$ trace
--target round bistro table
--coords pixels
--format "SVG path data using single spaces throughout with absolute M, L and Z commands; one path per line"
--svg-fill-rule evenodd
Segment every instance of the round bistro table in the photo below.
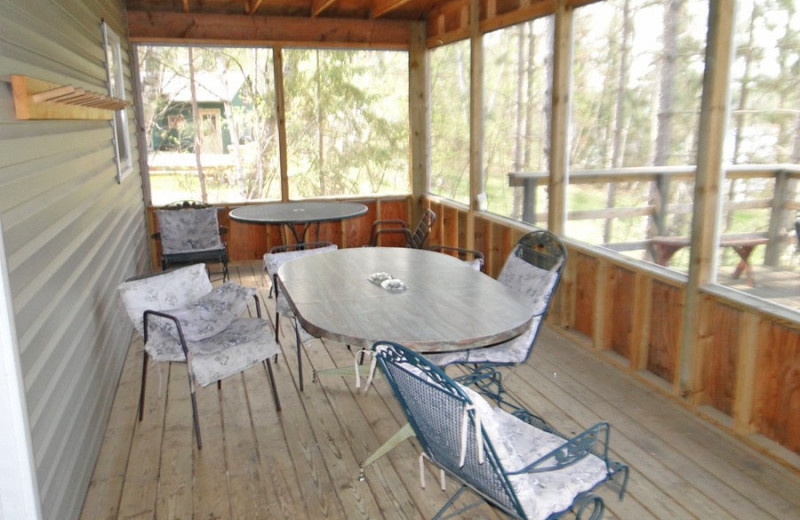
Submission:
M 250 205 L 238 207 L 230 211 L 230 218 L 236 221 L 251 223 L 286 225 L 291 231 L 297 244 L 305 244 L 308 230 L 314 225 L 318 237 L 320 223 L 353 218 L 365 214 L 368 208 L 363 204 L 351 202 L 333 201 L 298 201 L 296 202 L 276 202 Z M 298 230 L 298 226 L 302 226 L 302 231 Z

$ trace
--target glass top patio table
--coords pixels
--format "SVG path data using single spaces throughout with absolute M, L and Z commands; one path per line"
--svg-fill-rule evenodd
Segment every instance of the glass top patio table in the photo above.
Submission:
M 318 235 L 320 223 L 357 217 L 366 213 L 368 208 L 363 204 L 353 202 L 331 201 L 299 201 L 295 202 L 275 202 L 237 207 L 230 212 L 230 218 L 241 222 L 286 225 L 292 232 L 297 244 L 306 243 L 306 236 L 311 224 L 316 224 L 316 230 Z M 302 226 L 302 231 L 298 231 L 298 226 Z

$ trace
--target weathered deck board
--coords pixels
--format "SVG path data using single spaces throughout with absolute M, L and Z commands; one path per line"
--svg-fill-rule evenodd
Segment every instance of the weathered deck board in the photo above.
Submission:
M 378 379 L 367 395 L 355 389 L 353 378 L 329 377 L 312 384 L 312 369 L 351 365 L 354 355 L 339 343 L 315 340 L 304 349 L 305 392 L 298 391 L 296 350 L 290 321 L 281 320 L 282 352 L 274 369 L 283 411 L 276 413 L 266 371 L 261 365 L 224 381 L 220 392 L 214 384 L 197 391 L 204 448 L 196 450 L 185 366 L 161 366 L 161 398 L 157 367 L 149 369 L 145 419 L 138 423 L 135 418 L 141 367 L 141 339 L 133 339 L 81 519 L 285 519 L 430 518 L 449 496 L 438 489 L 438 473 L 429 466 L 426 471 L 427 489 L 419 489 L 417 442 L 409 440 L 367 469 L 365 482 L 358 481 L 359 463 L 405 422 L 384 379 Z M 620 503 L 609 489 L 600 491 L 608 506 L 606 519 L 771 519 L 800 517 L 800 471 L 780 464 L 705 421 L 658 391 L 631 377 L 552 330 L 545 329 L 528 363 L 505 378 L 512 395 L 568 434 L 604 419 L 612 424 L 611 446 L 615 457 L 631 465 L 632 474 L 628 496 Z M 271 311 L 275 301 L 266 298 L 268 285 L 257 262 L 232 265 L 232 277 L 246 285 L 256 286 Z M 495 520 L 503 517 L 485 504 L 462 517 Z M 456 484 L 448 478 L 448 492 L 455 491 Z

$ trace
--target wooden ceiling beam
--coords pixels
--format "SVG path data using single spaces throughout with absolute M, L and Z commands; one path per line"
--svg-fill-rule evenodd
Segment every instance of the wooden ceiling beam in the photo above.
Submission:
M 247 14 L 254 15 L 260 6 L 262 4 L 263 0 L 250 0 L 249 5 L 247 9 Z
M 252 45 L 311 46 L 318 48 L 357 48 L 403 50 L 409 47 L 411 22 L 394 20 L 378 20 L 258 16 L 165 12 L 128 11 L 128 25 L 131 42 L 141 43 Z
M 374 6 L 371 11 L 370 15 L 372 19 L 378 18 L 385 14 L 398 8 L 406 4 L 412 0 L 376 0 Z
M 336 0 L 313 0 L 312 4 L 311 13 L 311 17 L 316 17 L 320 15 L 323 11 L 333 4 L 334 4 Z

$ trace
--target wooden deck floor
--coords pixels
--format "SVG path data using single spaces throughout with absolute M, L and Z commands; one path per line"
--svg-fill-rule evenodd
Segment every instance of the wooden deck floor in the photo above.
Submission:
M 406 421 L 383 379 L 366 395 L 356 392 L 352 378 L 329 378 L 298 391 L 294 342 L 287 324 L 282 324 L 283 352 L 275 375 L 283 410 L 276 414 L 263 365 L 223 381 L 221 392 L 213 385 L 197 391 L 204 448 L 197 451 L 194 440 L 185 365 L 162 366 L 159 398 L 159 369 L 149 369 L 145 418 L 135 421 L 141 364 L 141 339 L 133 340 L 80 520 L 109 519 L 378 519 L 431 518 L 449 495 L 438 489 L 437 478 L 429 467 L 428 489 L 420 489 L 417 461 L 419 451 L 414 441 L 408 441 L 366 470 L 367 481 L 358 481 L 359 463 Z M 800 519 L 800 472 L 761 455 L 741 441 L 716 428 L 647 385 L 625 375 L 594 354 L 585 351 L 551 329 L 544 331 L 529 361 L 506 379 L 513 396 L 566 432 L 577 431 L 604 419 L 612 424 L 611 444 L 614 457 L 629 464 L 632 470 L 628 494 L 622 503 L 608 490 L 600 491 L 608 506 L 605 519 Z M 352 355 L 340 344 L 315 340 L 307 350 L 306 367 L 322 368 L 352 364 Z M 246 285 L 258 285 L 266 298 L 268 284 L 256 263 L 232 266 L 232 278 Z M 502 518 L 485 504 L 461 517 L 471 519 Z

